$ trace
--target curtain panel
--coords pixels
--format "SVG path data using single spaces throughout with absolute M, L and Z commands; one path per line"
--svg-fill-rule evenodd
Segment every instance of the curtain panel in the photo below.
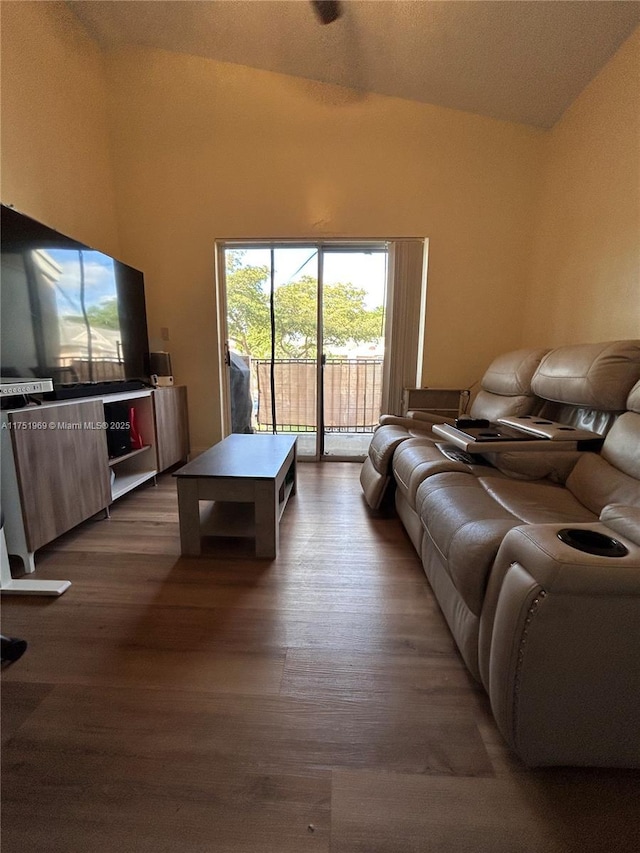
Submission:
M 413 238 L 388 241 L 387 316 L 385 326 L 385 356 L 382 407 L 382 414 L 401 414 L 404 388 L 420 386 L 422 378 L 424 319 L 426 296 L 427 240 Z

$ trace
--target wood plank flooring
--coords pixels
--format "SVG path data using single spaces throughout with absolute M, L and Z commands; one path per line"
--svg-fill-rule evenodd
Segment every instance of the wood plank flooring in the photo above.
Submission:
M 28 640 L 28 652 L 2 672 L 2 853 L 355 853 L 545 853 L 640 850 L 640 774 L 632 771 L 558 769 L 528 770 L 508 751 L 493 723 L 486 696 L 465 670 L 409 540 L 393 514 L 370 514 L 361 496 L 357 463 L 300 464 L 298 490 L 282 518 L 280 555 L 273 561 L 255 560 L 249 542 L 209 541 L 201 558 L 180 558 L 175 482 L 170 476 L 115 503 L 111 518 L 88 521 L 37 554 L 37 577 L 70 579 L 73 587 L 59 599 L 5 597 L 2 601 L 3 633 Z

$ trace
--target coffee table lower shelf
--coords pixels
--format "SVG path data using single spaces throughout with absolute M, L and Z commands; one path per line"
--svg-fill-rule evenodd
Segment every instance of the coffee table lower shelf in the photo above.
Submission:
M 216 501 L 199 501 L 200 527 L 200 537 L 256 538 L 255 504 L 251 502 L 233 502 L 218 500 Z M 278 521 L 281 519 L 293 487 L 293 483 L 288 483 L 279 499 Z

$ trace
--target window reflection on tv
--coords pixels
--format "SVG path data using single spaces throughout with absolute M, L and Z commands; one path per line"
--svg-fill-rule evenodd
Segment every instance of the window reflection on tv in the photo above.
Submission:
M 2 375 L 24 378 L 45 377 L 53 379 L 55 385 L 108 382 L 133 379 L 146 379 L 148 375 L 148 351 L 143 276 L 139 271 L 100 252 L 78 243 L 8 208 L 2 207 L 2 284 L 0 310 L 1 329 Z

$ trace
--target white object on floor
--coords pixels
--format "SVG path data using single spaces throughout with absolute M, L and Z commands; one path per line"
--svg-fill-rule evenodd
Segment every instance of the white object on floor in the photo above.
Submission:
M 71 581 L 43 580 L 30 580 L 14 579 L 11 575 L 9 560 L 4 533 L 4 529 L 0 529 L 0 593 L 5 594 L 39 595 L 58 596 L 65 592 L 71 585 Z

